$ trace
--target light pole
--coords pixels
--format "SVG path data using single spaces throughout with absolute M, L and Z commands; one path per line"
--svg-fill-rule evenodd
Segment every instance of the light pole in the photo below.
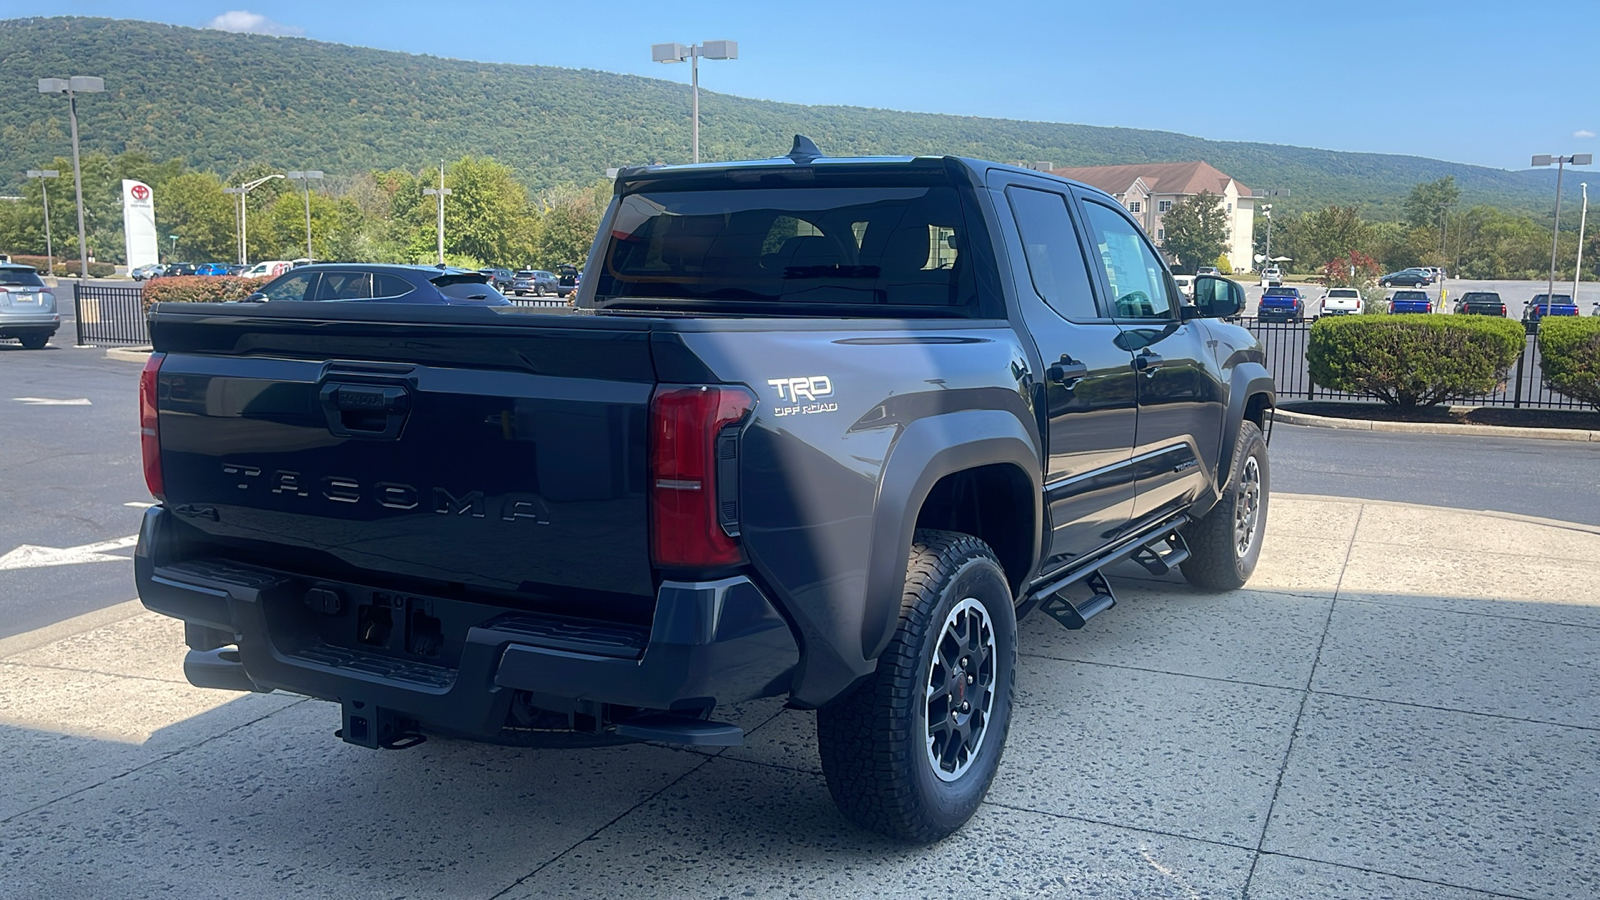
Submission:
M 175 256 L 175 249 L 178 235 L 168 235 L 171 245 L 169 253 Z M 169 258 L 169 265 L 176 260 Z
M 287 173 L 287 178 L 291 180 L 301 180 L 303 185 L 305 197 L 305 208 L 307 259 L 314 259 L 312 248 L 312 242 L 311 221 L 309 205 L 309 180 L 322 180 L 325 174 L 320 170 L 306 170 L 304 171 L 291 171 Z
M 236 196 L 235 210 L 236 240 L 236 254 L 238 261 L 241 266 L 245 264 L 245 250 L 243 236 L 242 219 L 241 215 L 244 190 L 239 187 L 224 187 L 223 193 Z
M 281 174 L 272 174 L 243 184 L 236 189 L 240 198 L 239 221 L 240 252 L 241 256 L 240 265 L 248 265 L 247 224 L 247 196 L 249 192 L 271 180 L 286 177 Z
M 45 200 L 45 275 L 56 275 L 56 251 L 50 240 L 50 189 L 44 185 L 49 183 L 45 178 L 61 178 L 61 172 L 52 168 L 30 168 L 27 172 L 27 176 L 38 179 L 38 190 Z
M 1555 207 L 1555 218 L 1552 241 L 1552 251 L 1547 290 L 1545 313 L 1549 313 L 1553 305 L 1553 288 L 1558 248 L 1562 178 L 1565 164 L 1588 165 L 1592 162 L 1592 154 L 1577 154 L 1568 156 L 1534 155 L 1531 163 L 1535 167 L 1544 167 L 1554 164 L 1558 166 L 1558 176 Z
M 1587 204 L 1587 182 L 1580 184 L 1582 190 L 1582 211 L 1580 217 L 1580 230 L 1579 234 L 1573 286 L 1573 300 L 1575 306 L 1578 301 L 1578 290 L 1581 277 L 1581 263 L 1583 254 L 1586 224 Z
M 717 40 L 687 46 L 675 43 L 652 44 L 652 61 L 660 63 L 674 63 L 686 61 L 691 62 L 692 100 L 692 162 L 700 163 L 699 133 L 698 60 L 703 57 L 709 59 L 730 60 L 739 58 L 737 41 Z
M 76 112 L 76 96 L 80 93 L 96 93 L 105 91 L 103 78 L 92 76 L 73 76 L 69 78 L 48 78 L 38 80 L 38 91 L 44 94 L 64 94 L 68 98 L 71 129 L 80 257 L 80 282 L 87 278 L 87 256 L 78 131 Z
M 445 262 L 444 245 L 444 198 L 452 193 L 452 190 L 444 187 L 444 165 L 441 160 L 439 167 L 439 187 L 435 189 L 424 188 L 422 193 L 426 196 L 437 196 L 438 200 L 437 236 L 438 244 L 438 265 L 443 266 Z

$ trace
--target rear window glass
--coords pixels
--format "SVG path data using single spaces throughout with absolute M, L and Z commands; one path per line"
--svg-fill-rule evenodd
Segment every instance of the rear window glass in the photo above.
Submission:
M 599 262 L 594 300 L 601 305 L 623 297 L 661 300 L 648 306 L 705 305 L 705 301 L 806 311 L 826 307 L 882 307 L 886 315 L 922 308 L 948 315 L 971 315 L 977 304 L 974 276 L 962 250 L 967 234 L 961 203 L 953 186 L 789 187 L 635 193 L 620 200 L 609 243 Z
M 1463 295 L 1463 302 L 1500 302 L 1502 298 L 1496 293 L 1470 292 Z
M 1328 296 L 1336 298 L 1354 298 L 1359 296 L 1358 290 L 1350 289 L 1333 289 L 1328 292 Z
M 26 287 L 44 287 L 43 283 L 35 270 L 29 269 L 17 268 L 13 269 L 0 269 L 0 285 Z
M 1269 288 L 1264 292 L 1264 296 L 1281 297 L 1293 297 L 1297 296 L 1297 290 L 1289 288 Z
M 453 274 L 437 276 L 429 280 L 444 296 L 453 299 L 482 300 L 504 300 L 503 296 L 492 286 L 484 282 L 486 277 L 479 273 L 471 274 Z

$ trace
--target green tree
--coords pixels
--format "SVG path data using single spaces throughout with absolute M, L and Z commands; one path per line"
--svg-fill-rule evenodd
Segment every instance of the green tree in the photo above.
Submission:
M 1162 225 L 1165 231 L 1162 247 L 1176 262 L 1179 268 L 1191 273 L 1200 265 L 1224 252 L 1227 238 L 1227 216 L 1218 196 L 1208 191 L 1182 199 L 1174 204 L 1163 217 Z
M 526 190 L 509 167 L 488 157 L 465 156 L 447 168 L 445 183 L 452 192 L 445 202 L 445 238 L 447 251 L 500 265 L 520 265 L 532 253 L 534 227 Z
M 538 267 L 550 270 L 565 262 L 583 266 L 594 240 L 610 194 L 610 182 L 601 181 L 586 189 L 573 188 L 552 192 L 541 200 L 545 207 L 537 231 L 534 259 Z
M 1449 210 L 1458 203 L 1461 194 L 1453 176 L 1449 175 L 1432 182 L 1415 184 L 1403 203 L 1403 214 L 1405 222 L 1413 228 L 1429 228 L 1436 237 L 1442 234 L 1442 225 Z M 1441 244 L 1443 239 L 1439 237 L 1435 245 Z
M 178 259 L 171 261 L 227 261 L 237 258 L 235 197 L 223 193 L 223 184 L 215 174 L 190 172 L 170 179 L 165 183 L 163 195 L 158 195 L 157 221 L 163 241 L 163 253 L 173 253 Z M 169 235 L 177 235 L 176 245 L 164 239 Z
M 1299 216 L 1288 230 L 1292 240 L 1285 250 L 1299 265 L 1298 272 L 1320 268 L 1331 261 L 1346 259 L 1353 253 L 1365 254 L 1370 242 L 1370 230 L 1355 207 L 1347 206 L 1327 206 L 1314 212 Z

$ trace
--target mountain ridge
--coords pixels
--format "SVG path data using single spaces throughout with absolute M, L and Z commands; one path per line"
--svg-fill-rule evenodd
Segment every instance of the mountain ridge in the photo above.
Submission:
M 597 70 L 482 62 L 329 43 L 306 38 L 229 33 L 132 20 L 55 17 L 0 20 L 0 83 L 31 86 L 37 78 L 89 72 L 106 77 L 107 93 L 83 98 L 79 106 L 83 148 L 113 153 L 134 149 L 224 173 L 255 163 L 347 173 L 367 169 L 418 168 L 467 154 L 494 156 L 536 191 L 567 182 L 588 183 L 617 165 L 688 161 L 689 87 L 678 83 Z M 758 100 L 702 90 L 702 154 L 708 160 L 766 157 L 784 152 L 793 133 L 805 133 L 830 155 L 954 155 L 1077 166 L 1203 159 L 1254 189 L 1291 188 L 1286 212 L 1334 203 L 1359 206 L 1372 218 L 1395 218 L 1412 184 L 1454 175 L 1465 206 L 1480 202 L 1548 218 L 1554 173 L 1502 170 L 1420 157 L 1205 139 L 1166 131 Z M 66 109 L 60 99 L 29 92 L 0 107 L 0 153 L 25 164 L 0 174 L 0 191 L 17 192 L 23 169 L 66 153 Z

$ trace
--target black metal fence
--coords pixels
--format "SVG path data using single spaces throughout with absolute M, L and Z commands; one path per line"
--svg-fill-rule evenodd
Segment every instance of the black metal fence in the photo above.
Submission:
M 1241 318 L 1235 321 L 1256 335 L 1266 355 L 1266 363 L 1276 382 L 1280 399 L 1378 402 L 1376 398 L 1329 389 L 1315 384 L 1310 375 L 1306 355 L 1311 324 Z M 1465 405 L 1526 408 L 1593 410 L 1592 406 L 1553 391 L 1544 380 L 1536 336 L 1528 335 L 1522 354 L 1500 389 L 1491 393 L 1462 399 L 1455 402 Z
M 78 344 L 128 344 L 141 345 L 150 343 L 141 288 L 92 285 L 86 285 L 74 282 L 73 291 Z

